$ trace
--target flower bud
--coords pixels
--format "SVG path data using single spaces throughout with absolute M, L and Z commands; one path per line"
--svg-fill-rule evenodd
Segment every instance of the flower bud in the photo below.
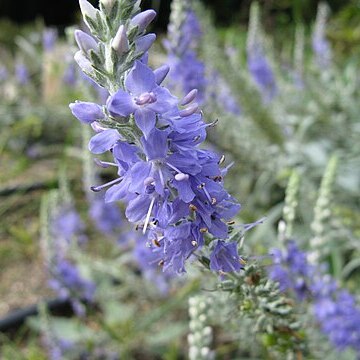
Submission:
M 151 34 L 148 34 L 139 38 L 135 41 L 136 51 L 140 53 L 144 53 L 149 50 L 156 38 L 156 35 L 153 33 L 149 33 Z
M 170 68 L 167 64 L 164 65 L 154 70 L 155 79 L 157 84 L 160 85 L 163 81 L 169 72 Z
M 97 120 L 100 120 L 104 118 L 104 114 L 101 107 L 97 104 L 89 102 L 74 102 L 76 103 L 71 103 L 69 106 L 73 115 L 79 120 L 84 123 L 88 123 L 89 124 Z
M 84 73 L 89 74 L 93 73 L 93 70 L 91 62 L 83 55 L 82 51 L 77 51 L 74 57 L 74 58 L 77 63 Z
M 151 9 L 152 10 L 147 10 L 136 15 L 131 21 L 131 25 L 136 26 L 138 26 L 138 30 L 141 34 L 146 28 L 152 21 L 155 17 L 156 16 L 156 12 L 155 11 Z
M 183 106 L 187 105 L 193 101 L 196 98 L 198 91 L 197 89 L 193 89 L 182 99 L 181 104 Z
M 182 117 L 186 117 L 191 115 L 198 111 L 199 107 L 200 106 L 196 103 L 193 103 L 183 110 L 178 114 Z
M 109 13 L 112 9 L 114 5 L 115 1 L 116 0 L 100 0 L 101 4 L 106 11 L 107 12 Z
M 84 32 L 80 30 L 76 30 L 74 34 L 75 35 L 75 39 L 81 51 L 85 53 L 87 53 L 91 50 L 97 50 L 98 46 L 98 45 L 94 38 Z
M 97 10 L 86 0 L 79 0 L 79 2 L 80 8 L 84 18 L 85 18 L 85 15 L 91 18 L 92 19 L 96 19 L 96 14 Z
M 121 56 L 129 50 L 129 45 L 125 27 L 123 26 L 125 25 L 121 25 L 112 41 L 111 45 L 114 50 Z

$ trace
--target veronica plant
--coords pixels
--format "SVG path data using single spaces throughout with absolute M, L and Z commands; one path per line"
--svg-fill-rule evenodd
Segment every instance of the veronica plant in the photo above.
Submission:
M 287 243 L 286 247 L 282 250 L 274 249 L 272 253 L 274 261 L 274 265 L 270 267 L 270 277 L 279 283 L 282 290 L 292 290 L 299 301 L 303 301 L 307 300 L 311 302 L 314 317 L 319 324 L 322 331 L 328 338 L 331 343 L 339 350 L 343 350 L 347 348 L 352 348 L 355 352 L 360 353 L 360 328 L 359 324 L 360 316 L 360 307 L 356 305 L 356 299 L 347 291 L 341 288 L 331 276 L 324 274 L 318 266 L 310 264 L 307 259 L 307 254 L 299 249 L 295 242 L 292 241 Z
M 265 101 L 269 101 L 277 94 L 277 89 L 274 75 L 264 51 L 263 41 L 263 37 L 261 33 L 260 22 L 260 11 L 258 2 L 253 2 L 251 8 L 247 44 L 247 62 L 249 71 L 254 81 L 262 94 Z
M 75 36 L 80 49 L 75 58 L 84 73 L 111 93 L 104 105 L 81 101 L 70 104 L 71 112 L 82 122 L 91 125 L 96 132 L 89 142 L 90 151 L 99 155 L 111 150 L 113 162 L 97 160 L 100 166 L 112 166 L 117 169 L 118 177 L 106 184 L 92 187 L 93 191 L 98 192 L 106 188 L 105 202 L 122 201 L 126 204 L 126 218 L 147 236 L 149 250 L 154 253 L 165 271 L 180 273 L 185 272 L 185 261 L 197 250 L 203 247 L 213 249 L 209 262 L 211 268 L 225 272 L 239 270 L 239 264 L 228 266 L 239 261 L 235 243 L 228 242 L 230 229 L 227 223 L 239 211 L 240 206 L 223 187 L 223 180 L 228 168 L 221 168 L 224 158 L 213 152 L 200 148 L 200 144 L 205 140 L 207 124 L 203 120 L 195 102 L 197 90 L 193 89 L 180 101 L 161 85 L 170 68 L 165 65 L 153 71 L 147 64 L 147 52 L 155 39 L 155 34 L 145 34 L 145 29 L 157 14 L 152 10 L 139 12 L 139 1 L 100 1 L 100 10 L 96 9 L 85 0 L 79 0 L 84 19 L 93 36 L 77 30 Z
M 326 37 L 326 25 L 328 17 L 329 12 L 329 8 L 327 4 L 323 2 L 319 2 L 318 9 L 312 39 L 312 46 L 315 56 L 316 62 L 319 67 L 325 67 L 325 68 L 329 66 L 331 61 L 331 48 L 329 43 Z

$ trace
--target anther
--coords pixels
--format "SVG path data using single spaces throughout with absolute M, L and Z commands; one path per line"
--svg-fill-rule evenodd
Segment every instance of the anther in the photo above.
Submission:
M 225 160 L 225 155 L 222 155 L 218 162 L 219 165 L 223 164 Z
M 144 181 L 144 185 L 147 186 L 152 185 L 154 183 L 155 179 L 152 177 L 147 177 Z
M 198 243 L 194 240 L 192 241 L 191 242 L 192 246 L 196 247 L 197 245 L 198 247 Z
M 91 186 L 91 190 L 95 192 L 99 192 L 103 189 L 107 187 L 111 186 L 117 183 L 122 181 L 122 178 L 118 178 L 114 180 L 102 185 L 98 186 Z
M 217 199 L 213 197 L 211 199 L 211 204 L 214 205 L 217 203 Z
M 160 260 L 158 264 L 159 266 L 163 266 L 164 264 L 164 260 Z
M 161 246 L 160 242 L 156 239 L 153 239 L 152 241 L 155 246 L 160 247 L 161 247 Z
M 198 210 L 196 206 L 194 204 L 190 204 L 189 207 L 190 210 L 195 212 L 196 211 Z
M 205 228 L 200 228 L 200 233 L 204 233 L 208 232 L 208 229 L 204 227 Z
M 188 180 L 189 179 L 189 175 L 187 174 L 181 173 L 179 173 L 175 175 L 175 180 L 180 181 Z
M 108 168 L 109 166 L 113 166 L 117 167 L 118 165 L 114 163 L 110 162 L 105 162 L 100 160 L 96 158 L 95 157 L 94 161 L 97 165 L 103 168 Z
M 208 125 L 211 127 L 215 127 L 217 124 L 219 120 L 220 119 L 216 119 L 216 120 Z
M 235 223 L 235 221 L 228 221 L 227 224 L 230 225 L 234 225 Z

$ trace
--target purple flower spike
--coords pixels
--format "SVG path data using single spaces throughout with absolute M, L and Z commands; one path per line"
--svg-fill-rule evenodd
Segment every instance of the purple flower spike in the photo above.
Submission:
M 219 240 L 216 245 L 210 257 L 210 268 L 212 271 L 223 272 L 236 272 L 241 270 L 242 266 L 240 262 L 240 258 L 237 251 L 237 243 L 235 242 L 226 243 L 226 242 Z
M 104 114 L 101 107 L 97 104 L 89 102 L 74 102 L 76 103 L 71 103 L 69 106 L 74 116 L 79 120 L 84 123 L 90 124 L 91 123 L 95 121 L 100 120 L 104 118 Z

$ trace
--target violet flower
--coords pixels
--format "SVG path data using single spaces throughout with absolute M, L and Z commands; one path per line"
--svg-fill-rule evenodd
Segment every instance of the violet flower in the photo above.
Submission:
M 143 132 L 145 136 L 148 136 L 151 130 L 155 127 L 156 119 L 156 113 L 161 114 L 165 113 L 171 109 L 176 103 L 176 98 L 171 95 L 169 91 L 165 88 L 158 86 L 156 82 L 154 73 L 145 65 L 138 60 L 135 65 L 126 78 L 125 83 L 125 87 L 127 91 L 120 90 L 109 99 L 107 104 L 110 114 L 114 116 L 119 116 L 126 117 L 133 113 L 137 125 Z
M 30 77 L 28 69 L 26 65 L 22 62 L 18 62 L 15 66 L 15 75 L 17 80 L 20 85 L 25 85 L 29 83 Z
M 272 251 L 274 262 L 269 271 L 269 276 L 275 281 L 279 282 L 281 290 L 293 290 L 300 301 L 307 300 L 313 302 L 313 312 L 316 320 L 319 324 L 322 331 L 328 338 L 331 343 L 340 351 L 350 347 L 357 352 L 360 357 L 360 306 L 356 305 L 354 297 L 347 290 L 342 290 L 331 276 L 323 274 L 321 270 L 317 267 L 309 264 L 306 258 L 306 254 L 300 250 L 294 242 L 289 242 L 286 249 Z
M 237 243 L 233 242 L 227 243 L 223 241 L 217 241 L 216 245 L 210 257 L 210 270 L 222 273 L 223 272 L 236 272 L 240 271 L 243 267 L 240 262 L 240 258 L 237 251 Z
M 58 36 L 57 30 L 56 29 L 48 28 L 43 31 L 43 47 L 45 51 L 52 51 L 55 46 Z
M 117 177 L 106 184 L 91 187 L 93 191 L 98 192 L 106 188 L 105 202 L 123 201 L 126 207 L 125 214 L 128 220 L 147 237 L 148 249 L 167 273 L 183 273 L 186 269 L 186 262 L 192 254 L 204 246 L 204 233 L 225 241 L 229 236 L 229 228 L 227 222 L 240 210 L 240 206 L 223 187 L 223 179 L 228 169 L 221 169 L 221 156 L 199 147 L 206 137 L 206 124 L 198 110 L 197 96 L 198 91 L 194 88 L 180 101 L 166 88 L 160 85 L 168 72 L 168 67 L 164 66 L 153 72 L 147 64 L 147 52 L 138 60 L 134 60 L 133 67 L 121 76 L 123 87 L 112 85 L 112 89 L 119 88 L 108 99 L 101 115 L 99 105 L 80 102 L 69 105 L 74 114 L 81 122 L 89 123 L 96 132 L 89 142 L 89 150 L 97 155 L 110 151 L 114 161 L 97 161 L 98 165 L 106 167 L 111 166 L 117 170 Z M 83 48 L 77 56 L 89 63 L 84 65 L 86 73 L 91 64 Z M 128 49 L 138 49 L 139 44 L 138 40 L 146 37 L 141 35 L 130 44 Z M 129 39 L 125 27 L 120 29 L 120 35 Z M 235 271 L 236 267 L 224 267 L 224 271 Z M 230 256 L 229 262 L 233 261 L 233 255 L 230 251 L 224 254 Z M 123 126 L 129 130 L 123 131 Z
M 249 71 L 261 93 L 263 94 L 264 101 L 270 101 L 276 96 L 277 92 L 277 88 L 274 75 L 269 63 L 267 59 L 262 50 L 261 51 L 258 47 L 254 47 L 248 51 L 248 56 L 247 60 L 248 66 Z

